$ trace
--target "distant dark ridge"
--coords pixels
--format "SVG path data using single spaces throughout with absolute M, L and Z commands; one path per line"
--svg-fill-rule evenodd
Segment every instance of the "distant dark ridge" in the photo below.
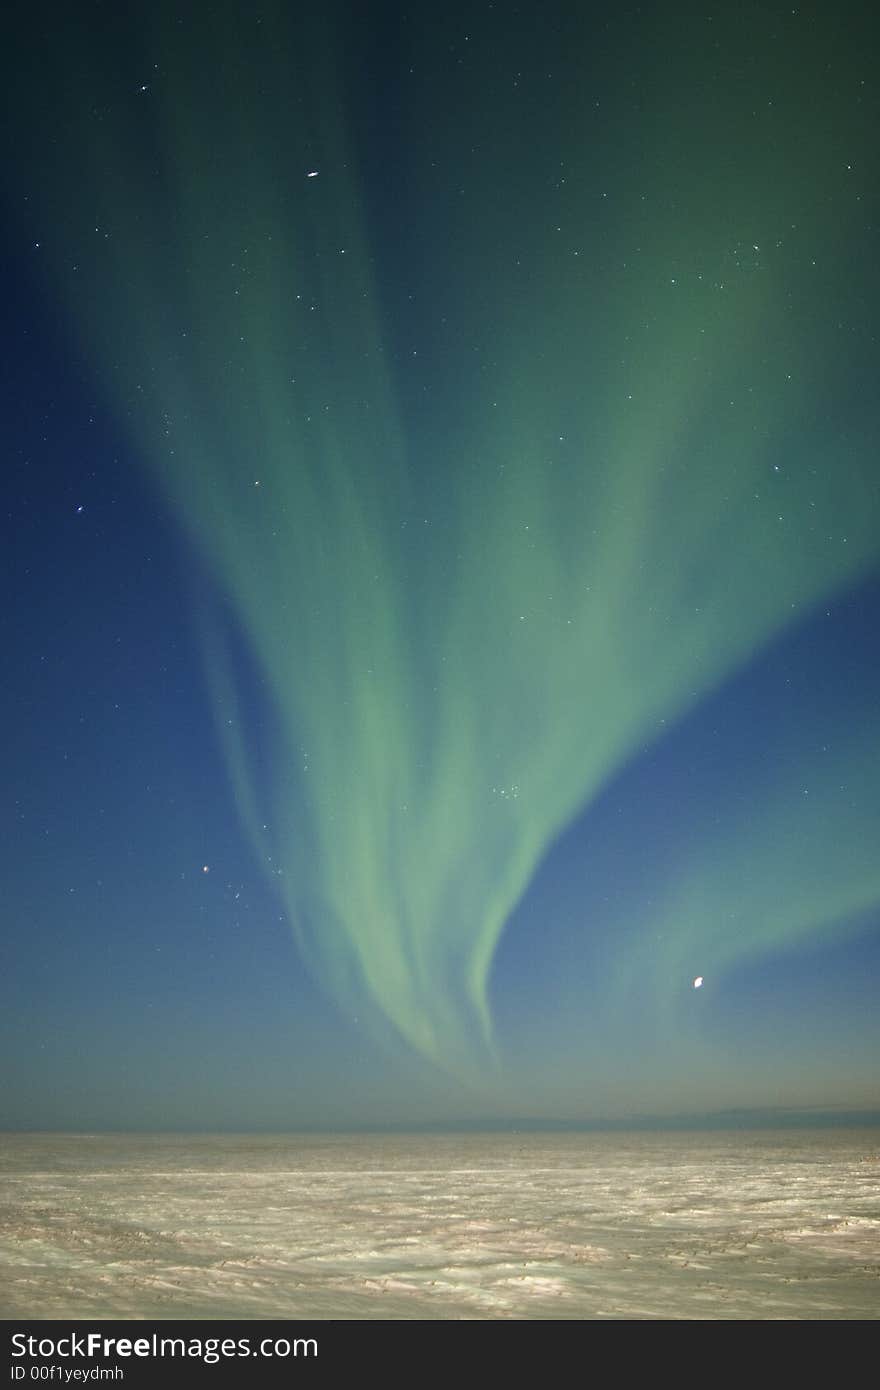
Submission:
M 836 1110 L 818 1107 L 814 1109 L 732 1109 L 706 1114 L 690 1114 L 671 1116 L 634 1116 L 611 1119 L 579 1120 L 560 1118 L 539 1119 L 522 1117 L 474 1121 L 453 1121 L 441 1124 L 378 1125 L 370 1132 L 379 1133 L 576 1133 L 662 1132 L 681 1130 L 715 1130 L 817 1128 L 855 1128 L 880 1126 L 880 1110 Z

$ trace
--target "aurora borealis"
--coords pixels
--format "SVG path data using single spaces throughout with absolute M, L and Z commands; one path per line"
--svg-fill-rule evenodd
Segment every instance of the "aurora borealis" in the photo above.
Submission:
M 227 5 L 60 18 L 48 40 L 22 32 L 8 92 L 16 128 L 4 187 L 37 317 L 57 322 L 60 354 L 110 438 L 93 495 L 132 497 L 173 556 L 149 617 L 109 622 L 126 646 L 170 623 L 190 649 L 185 688 L 129 734 L 175 764 L 182 841 L 165 836 L 162 810 L 135 817 L 155 865 L 133 935 L 161 943 L 173 977 L 183 938 L 154 924 L 208 913 L 231 965 L 212 1005 L 227 1018 L 239 952 L 297 977 L 297 1045 L 269 1036 L 250 1122 L 473 1114 L 582 1117 L 748 1105 L 875 1105 L 877 1028 L 859 993 L 876 974 L 880 888 L 876 617 L 879 546 L 876 386 L 876 89 L 860 25 L 769 6 L 710 16 L 692 6 L 613 12 L 583 6 L 324 9 Z M 77 803 L 116 806 L 116 838 L 140 776 L 121 736 L 116 762 L 95 765 L 102 729 L 83 750 Z M 186 1097 L 203 1065 L 220 1097 L 224 1082 L 182 998 L 173 1007 Z M 80 627 L 95 621 L 68 535 L 38 542 L 71 583 Z M 353 1104 L 342 1075 L 350 1045 L 378 1098 Z M 264 1007 L 255 993 L 229 1026 L 234 1054 Z M 121 678 L 72 649 L 65 660 L 107 691 Z M 126 572 L 128 544 L 119 536 L 101 573 L 109 588 Z M 54 461 L 54 477 L 91 476 L 95 461 L 74 455 Z M 17 828 L 39 846 L 46 790 Z M 96 943 L 107 908 L 96 901 L 77 929 Z M 293 933 L 294 953 L 253 922 L 259 916 Z M 64 507 L 92 525 L 85 482 Z M 814 1008 L 797 1049 L 771 1041 L 782 1019 L 797 1036 Z M 11 722 L 31 699 L 24 655 Z M 89 863 L 105 862 L 108 842 L 95 819 Z M 106 1055 L 118 1021 L 84 1047 Z M 131 981 L 129 935 L 114 970 Z M 284 1090 L 286 1048 L 302 1081 Z M 150 1069 L 149 1027 L 136 1068 Z M 220 879 L 227 896 L 198 901 Z

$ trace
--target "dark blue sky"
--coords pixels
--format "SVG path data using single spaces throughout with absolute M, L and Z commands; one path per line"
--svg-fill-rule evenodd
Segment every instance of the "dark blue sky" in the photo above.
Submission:
M 715 19 L 687 6 L 604 10 L 586 6 L 332 7 L 327 23 L 234 5 L 127 17 L 94 4 L 52 23 L 20 15 L 8 43 L 2 543 L 4 967 L 0 992 L 7 1128 L 275 1128 L 711 1115 L 722 1110 L 877 1110 L 880 945 L 877 372 L 877 100 L 864 10 L 810 18 L 775 5 Z

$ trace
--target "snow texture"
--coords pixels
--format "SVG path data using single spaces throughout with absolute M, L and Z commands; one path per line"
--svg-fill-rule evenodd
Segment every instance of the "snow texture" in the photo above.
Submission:
M 825 1130 L 739 1133 L 356 1136 L 0 1135 L 0 1317 L 74 1318 L 709 1319 L 876 1319 L 880 1302 L 880 1130 Z

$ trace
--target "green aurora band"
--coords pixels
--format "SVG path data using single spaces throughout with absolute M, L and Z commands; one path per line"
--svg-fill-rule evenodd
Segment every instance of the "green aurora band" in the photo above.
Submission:
M 700 96 L 670 70 L 668 86 L 686 94 L 657 127 L 651 149 L 628 146 L 630 184 L 599 205 L 582 170 L 590 110 L 543 113 L 567 185 L 552 211 L 525 191 L 540 162 L 533 147 L 515 159 L 515 115 L 469 91 L 473 156 L 465 212 L 417 173 L 407 183 L 402 238 L 424 258 L 423 300 L 437 299 L 432 407 L 415 409 L 417 351 L 397 344 L 371 237 L 382 239 L 357 181 L 358 151 L 345 129 L 334 41 L 316 27 L 291 48 L 270 41 L 270 17 L 257 35 L 223 9 L 215 32 L 175 48 L 155 35 L 158 72 L 131 124 L 83 113 L 90 157 L 74 176 L 55 169 L 55 196 L 75 207 L 84 229 L 76 276 L 60 267 L 88 350 L 175 510 L 206 555 L 254 661 L 273 728 L 261 740 L 250 729 L 222 619 L 206 619 L 204 633 L 217 715 L 242 818 L 280 894 L 307 961 L 345 1010 L 372 1010 L 423 1056 L 462 1076 L 494 1052 L 488 983 L 498 939 L 551 843 L 629 761 L 788 626 L 864 575 L 877 559 L 876 489 L 864 468 L 865 440 L 822 431 L 825 360 L 810 347 L 808 312 L 796 309 L 810 264 L 840 243 L 795 152 L 777 182 L 755 146 L 733 154 L 740 134 L 700 128 Z M 880 863 L 868 855 L 827 853 L 802 892 L 788 892 L 828 825 L 780 838 L 803 779 L 797 767 L 748 825 L 703 846 L 660 916 L 668 949 L 657 979 L 689 972 L 696 944 L 717 971 L 827 925 L 880 897 Z M 455 165 L 462 132 L 430 112 L 428 90 L 409 113 L 442 171 Z M 660 167 L 679 142 L 677 198 L 662 200 Z M 713 138 L 729 156 L 723 185 L 708 167 Z M 618 997 L 649 948 L 619 962 Z M 802 217 L 810 228 L 792 253 L 784 229 Z M 718 911 L 738 883 L 735 927 Z M 863 844 L 854 827 L 834 829 L 834 844 Z M 513 204 L 529 227 L 525 266 Z M 814 420 L 810 458 L 792 455 Z

